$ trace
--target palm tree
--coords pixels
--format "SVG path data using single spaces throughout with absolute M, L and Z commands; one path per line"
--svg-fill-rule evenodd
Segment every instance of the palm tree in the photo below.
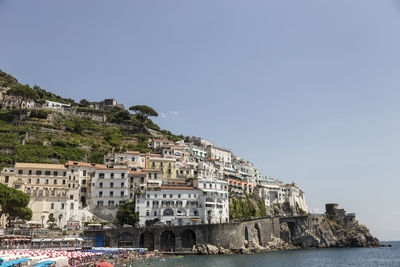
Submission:
M 60 214 L 58 215 L 59 225 L 60 229 L 61 227 L 61 220 L 63 216 L 64 215 Z
M 45 215 L 43 215 L 41 216 L 42 224 L 42 228 L 44 228 L 44 222 L 43 224 L 45 217 Z

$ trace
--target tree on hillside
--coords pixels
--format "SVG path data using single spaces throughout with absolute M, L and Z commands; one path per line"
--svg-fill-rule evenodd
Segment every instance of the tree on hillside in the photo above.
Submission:
M 157 117 L 158 115 L 158 113 L 152 108 L 148 106 L 144 105 L 134 105 L 136 106 L 132 106 L 128 109 L 136 113 L 136 118 L 138 122 L 139 131 L 142 132 L 144 132 L 146 122 L 148 118 L 148 117 L 152 116 L 153 117 Z
M 89 101 L 85 99 L 81 99 L 79 103 L 81 106 L 87 107 L 91 104 L 90 103 Z
M 20 111 L 23 103 L 26 102 L 25 103 L 30 100 L 37 100 L 39 97 L 37 91 L 29 87 L 29 85 L 23 85 L 20 84 L 13 86 L 11 89 L 7 91 L 7 94 L 10 95 L 17 97 L 18 100 L 17 101 L 19 108 Z
M 32 216 L 32 211 L 27 207 L 30 199 L 28 195 L 24 193 L 13 188 L 10 188 L 3 184 L 0 184 L 0 218 L 3 214 L 8 217 L 10 227 L 12 221 L 17 219 L 26 220 L 30 220 Z
M 126 202 L 126 203 L 120 206 L 118 211 L 117 213 L 116 220 L 118 224 L 122 226 L 126 224 L 128 225 L 135 226 L 139 220 L 139 216 L 138 212 L 135 211 L 135 202 Z

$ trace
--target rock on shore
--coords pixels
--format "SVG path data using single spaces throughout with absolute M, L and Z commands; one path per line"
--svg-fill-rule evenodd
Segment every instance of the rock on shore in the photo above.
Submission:
M 289 244 L 303 248 L 308 247 L 322 248 L 331 247 L 368 247 L 379 246 L 379 241 L 371 235 L 369 231 L 365 226 L 361 225 L 356 221 L 350 224 L 342 224 L 325 217 L 322 221 L 310 228 L 305 225 L 296 225 L 294 228 L 290 229 L 288 223 L 281 223 L 281 236 L 282 240 Z

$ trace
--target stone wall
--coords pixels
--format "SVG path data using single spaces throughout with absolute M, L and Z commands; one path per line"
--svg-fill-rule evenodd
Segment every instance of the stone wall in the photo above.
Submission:
M 168 250 L 179 251 L 190 249 L 195 245 L 200 245 L 211 244 L 218 247 L 228 248 L 232 250 L 238 250 L 245 244 L 256 237 L 260 245 L 264 246 L 275 238 L 280 238 L 280 233 L 279 218 L 268 218 L 264 219 L 233 223 L 213 224 L 188 225 L 184 226 L 158 227 L 134 228 L 122 228 L 104 231 L 89 230 L 84 233 L 84 237 L 99 237 L 104 238 L 104 246 L 117 247 L 145 247 L 151 250 L 154 249 L 168 251 Z

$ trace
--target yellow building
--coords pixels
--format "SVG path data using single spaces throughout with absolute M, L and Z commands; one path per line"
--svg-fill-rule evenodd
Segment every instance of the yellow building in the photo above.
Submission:
M 65 225 L 67 220 L 72 214 L 78 210 L 78 206 L 74 202 L 74 191 L 78 189 L 78 180 L 74 181 L 69 174 L 67 168 L 63 165 L 57 164 L 16 163 L 14 169 L 9 168 L 2 171 L 0 177 L 0 181 L 8 186 L 22 191 L 30 196 L 30 201 L 28 206 L 33 212 L 32 222 L 46 224 L 48 220 L 48 216 L 52 213 L 56 224 Z
M 146 158 L 146 167 L 147 169 L 160 170 L 162 174 L 162 178 L 165 179 L 175 179 L 177 174 L 177 172 L 176 159 L 172 159 L 157 157 L 150 157 Z

